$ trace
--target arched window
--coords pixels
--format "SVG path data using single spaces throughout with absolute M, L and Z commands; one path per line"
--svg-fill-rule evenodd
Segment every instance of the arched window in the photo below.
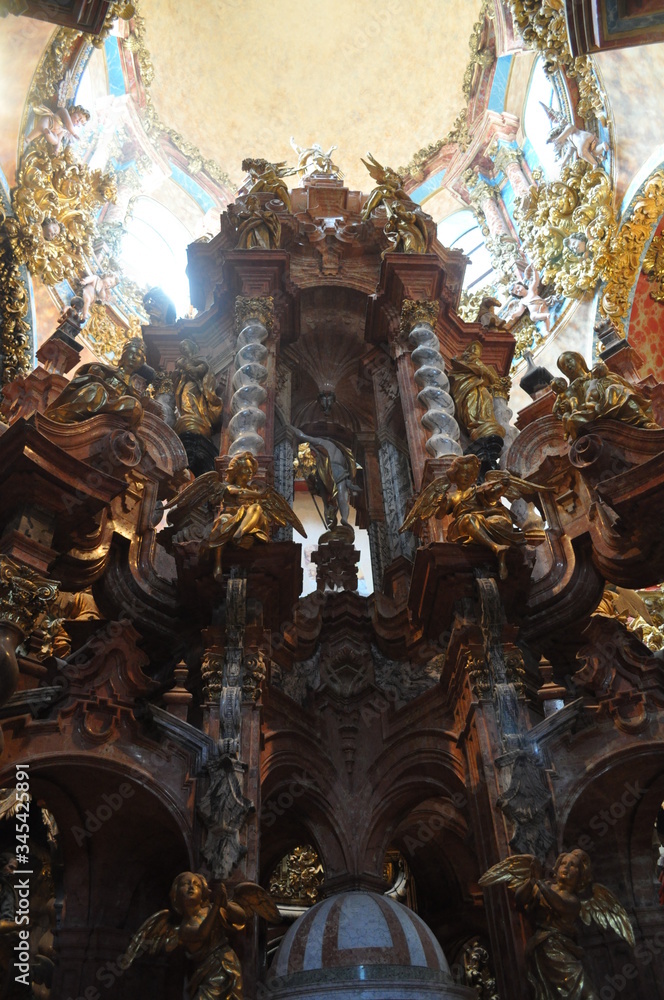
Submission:
M 160 286 L 174 302 L 178 316 L 186 315 L 190 309 L 189 286 L 185 271 L 187 262 L 186 248 L 193 238 L 187 229 L 167 207 L 148 196 L 139 196 L 133 203 L 130 216 L 125 223 L 126 232 L 122 246 L 122 266 L 125 274 L 140 285 L 149 287 Z
M 438 238 L 445 247 L 462 250 L 470 260 L 464 278 L 464 290 L 473 291 L 484 285 L 492 283 L 497 279 L 480 227 L 474 214 L 469 210 L 460 210 L 438 224 Z
M 525 150 L 530 167 L 540 166 L 548 179 L 559 174 L 559 166 L 553 146 L 548 140 L 553 125 L 545 111 L 545 107 L 559 114 L 561 113 L 561 103 L 553 82 L 544 71 L 542 60 L 538 57 L 533 66 L 524 108 L 523 121 L 524 132 L 528 141 Z M 528 143 L 531 148 L 527 148 Z

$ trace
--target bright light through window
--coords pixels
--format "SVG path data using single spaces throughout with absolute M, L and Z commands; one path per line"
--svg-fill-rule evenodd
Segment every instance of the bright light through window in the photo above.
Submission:
M 526 102 L 524 118 L 524 131 L 531 144 L 546 175 L 549 178 L 558 176 L 560 168 L 552 143 L 547 142 L 553 125 L 542 105 L 560 113 L 560 104 L 553 84 L 544 71 L 541 59 L 537 59 L 533 68 Z
M 184 225 L 163 205 L 149 197 L 141 196 L 133 203 L 131 216 L 125 223 L 127 234 L 123 241 L 122 265 L 125 275 L 143 286 L 151 287 L 158 286 L 172 299 L 179 317 L 186 315 L 190 307 L 189 284 L 185 271 L 187 262 L 186 248 L 193 238 Z
M 461 210 L 438 224 L 438 238 L 445 247 L 462 250 L 471 261 L 467 266 L 464 279 L 464 289 L 469 291 L 474 290 L 494 281 L 496 276 L 484 241 L 484 237 L 473 213 L 468 210 Z

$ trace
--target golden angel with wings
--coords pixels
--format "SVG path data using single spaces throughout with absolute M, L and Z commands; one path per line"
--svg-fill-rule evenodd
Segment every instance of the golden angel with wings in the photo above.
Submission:
M 384 203 L 388 218 L 394 214 L 394 204 L 399 203 L 410 210 L 414 210 L 418 207 L 409 197 L 403 188 L 403 178 L 395 171 L 388 167 L 384 167 L 368 152 L 368 161 L 363 159 L 362 161 L 377 185 L 369 195 L 363 209 L 362 216 L 364 221 L 368 220 L 374 210 Z
M 226 474 L 226 482 L 221 482 L 216 472 L 205 473 L 184 489 L 170 504 L 169 523 L 175 527 L 174 541 L 185 540 L 201 535 L 206 512 L 213 505 L 219 505 L 207 542 L 208 547 L 215 550 L 215 578 L 220 578 L 222 551 L 229 542 L 243 548 L 250 548 L 255 541 L 270 542 L 270 527 L 292 525 L 304 538 L 306 533 L 299 519 L 287 502 L 274 488 L 266 484 L 251 486 L 251 482 L 258 472 L 258 462 L 250 452 L 243 452 L 230 460 Z
M 477 484 L 481 463 L 476 455 L 456 457 L 445 475 L 436 479 L 423 490 L 400 528 L 401 532 L 411 530 L 418 520 L 424 521 L 433 516 L 440 517 L 451 515 L 446 534 L 447 542 L 477 543 L 491 550 L 498 558 L 500 579 L 507 578 L 506 553 L 512 546 L 541 544 L 545 538 L 544 529 L 535 527 L 522 530 L 515 524 L 512 513 L 502 502 L 503 496 L 512 502 L 548 488 L 518 478 L 506 471 L 499 470 L 487 472 L 484 483 Z
M 507 858 L 490 868 L 478 881 L 483 886 L 502 884 L 515 891 L 517 907 L 525 913 L 536 929 L 527 945 L 528 975 L 536 1000 L 556 1000 L 563 996 L 568 1000 L 597 1000 L 598 995 L 594 990 L 582 965 L 583 950 L 576 943 L 576 922 L 579 917 L 588 927 L 593 920 L 603 929 L 611 929 L 630 944 L 634 946 L 634 933 L 625 909 L 607 888 L 592 881 L 591 862 L 586 852 L 576 849 L 559 855 L 553 870 L 553 879 L 543 880 L 541 863 L 533 855 L 518 855 Z
M 281 921 L 275 904 L 262 887 L 249 881 L 233 886 L 233 898 L 229 901 L 223 882 L 211 890 L 204 876 L 190 872 L 183 872 L 175 878 L 170 891 L 171 907 L 178 919 L 173 923 L 171 910 L 164 909 L 149 917 L 133 937 L 125 956 L 129 965 L 143 952 L 153 955 L 163 951 L 170 952 L 182 945 L 195 967 L 188 985 L 189 1000 L 242 1000 L 243 995 L 241 966 L 235 951 L 229 946 L 229 932 L 242 930 L 254 913 L 273 923 Z

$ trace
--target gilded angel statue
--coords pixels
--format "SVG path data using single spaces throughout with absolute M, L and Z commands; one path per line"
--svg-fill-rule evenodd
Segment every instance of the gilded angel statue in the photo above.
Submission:
M 383 256 L 388 252 L 413 253 L 426 253 L 429 248 L 429 234 L 426 227 L 425 216 L 419 211 L 410 211 L 407 206 L 399 202 L 394 202 L 390 210 L 389 218 L 384 227 L 384 233 L 391 245 L 384 251 Z
M 452 515 L 446 533 L 447 541 L 463 544 L 476 543 L 492 551 L 498 559 L 500 579 L 507 578 L 506 554 L 510 547 L 541 544 L 545 538 L 544 529 L 534 526 L 521 530 L 516 524 L 512 513 L 502 502 L 503 497 L 513 502 L 548 488 L 517 478 L 507 471 L 497 470 L 488 472 L 483 483 L 477 484 L 481 463 L 476 455 L 465 455 L 455 459 L 444 476 L 437 478 L 422 491 L 400 528 L 400 532 L 411 530 L 418 520 L 425 521 L 434 516 L 441 518 L 446 515 Z
M 368 161 L 362 160 L 372 177 L 378 184 L 370 194 L 363 208 L 362 219 L 366 222 L 377 208 L 383 203 L 389 218 L 393 213 L 395 203 L 400 203 L 406 208 L 412 211 L 416 210 L 418 206 L 411 200 L 403 188 L 403 178 L 395 171 L 388 167 L 384 167 L 368 152 Z
M 287 211 L 291 212 L 291 204 L 289 192 L 283 178 L 294 174 L 296 169 L 286 167 L 285 160 L 278 163 L 271 163 L 263 158 L 245 158 L 242 162 L 242 169 L 248 172 L 248 178 L 238 193 L 242 196 L 263 193 L 272 193 L 276 199 L 282 201 Z
M 165 908 L 149 917 L 135 934 L 126 952 L 128 965 L 144 952 L 152 955 L 184 947 L 195 968 L 188 984 L 189 1000 L 242 1000 L 243 994 L 241 966 L 237 955 L 229 943 L 229 933 L 243 930 L 254 913 L 273 923 L 279 923 L 280 917 L 276 905 L 262 887 L 249 881 L 233 886 L 233 897 L 229 901 L 224 883 L 210 889 L 204 876 L 190 872 L 183 872 L 176 877 L 170 890 L 171 910 Z
M 518 855 L 507 858 L 490 868 L 478 881 L 483 886 L 503 884 L 515 891 L 516 906 L 526 914 L 535 929 L 527 947 L 528 977 L 537 1000 L 558 1000 L 563 996 L 569 1000 L 597 1000 L 597 995 L 581 962 L 583 951 L 576 943 L 576 922 L 578 918 L 588 927 L 593 920 L 603 929 L 609 928 L 630 944 L 634 946 L 634 933 L 625 909 L 607 888 L 592 881 L 591 862 L 586 852 L 576 849 L 559 855 L 553 870 L 553 879 L 544 880 L 541 863 L 533 855 Z
M 205 473 L 188 486 L 167 506 L 170 510 L 168 520 L 176 529 L 175 540 L 188 540 L 187 527 L 200 520 L 199 510 L 205 506 L 218 505 L 218 510 L 206 542 L 207 547 L 215 551 L 214 577 L 220 580 L 222 554 L 226 545 L 231 544 L 247 549 L 257 542 L 270 542 L 270 527 L 291 525 L 305 538 L 306 533 L 299 519 L 287 502 L 274 488 L 266 484 L 251 486 L 251 482 L 258 472 L 258 461 L 249 451 L 232 457 L 227 468 L 225 483 L 220 480 L 216 471 Z

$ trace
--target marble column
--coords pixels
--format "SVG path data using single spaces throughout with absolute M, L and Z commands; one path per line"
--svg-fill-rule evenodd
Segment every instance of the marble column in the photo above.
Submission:
M 235 304 L 238 335 L 234 374 L 232 382 L 233 392 L 231 407 L 233 414 L 228 427 L 230 442 L 228 453 L 230 457 L 248 451 L 257 456 L 263 454 L 265 449 L 265 439 L 259 432 L 266 424 L 266 410 L 268 370 L 268 349 L 266 345 L 273 323 L 274 308 L 272 297 L 252 298 L 238 296 Z

